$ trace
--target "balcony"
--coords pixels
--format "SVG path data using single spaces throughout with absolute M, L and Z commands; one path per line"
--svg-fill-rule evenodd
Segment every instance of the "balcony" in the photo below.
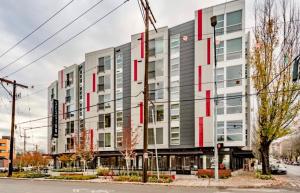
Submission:
M 66 96 L 65 99 L 66 103 L 70 103 L 71 101 L 71 96 Z
M 97 92 L 101 92 L 104 91 L 104 84 L 98 84 L 97 87 Z
M 104 67 L 105 66 L 97 66 L 97 73 L 101 73 L 105 72 Z

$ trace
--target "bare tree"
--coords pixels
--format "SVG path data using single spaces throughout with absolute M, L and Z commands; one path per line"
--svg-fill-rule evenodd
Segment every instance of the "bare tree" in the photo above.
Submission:
M 124 158 L 126 163 L 127 175 L 129 174 L 129 165 L 131 160 L 135 158 L 136 154 L 135 149 L 136 151 L 136 146 L 138 143 L 138 134 L 137 132 L 133 132 L 131 128 L 123 128 L 123 137 L 121 146 L 119 149 L 120 152 Z
M 299 40 L 300 36 L 299 11 L 295 3 L 285 0 L 278 1 L 270 0 L 263 0 L 256 4 L 255 9 L 255 13 L 256 23 L 254 32 L 255 44 L 252 49 L 250 59 L 253 70 L 253 75 L 252 79 L 257 93 L 257 99 L 258 105 L 256 133 L 257 147 L 262 164 L 262 174 L 270 174 L 269 153 L 270 144 L 275 140 L 286 135 L 290 132 L 289 127 L 297 115 L 300 108 L 299 95 L 299 86 L 292 82 L 290 67 L 294 58 L 299 54 Z

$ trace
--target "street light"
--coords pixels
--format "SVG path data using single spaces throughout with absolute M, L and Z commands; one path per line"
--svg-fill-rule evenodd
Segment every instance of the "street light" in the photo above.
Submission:
M 218 165 L 219 167 L 218 160 L 218 155 L 217 136 L 217 107 L 218 103 L 217 92 L 217 83 L 216 74 L 217 66 L 216 47 L 216 32 L 217 18 L 218 17 L 215 16 L 211 17 L 211 26 L 213 27 L 214 33 L 214 61 L 215 65 L 214 70 L 214 91 L 215 89 L 214 96 L 214 119 L 213 117 L 214 123 L 214 162 L 215 180 L 217 180 L 219 179 L 218 170 Z

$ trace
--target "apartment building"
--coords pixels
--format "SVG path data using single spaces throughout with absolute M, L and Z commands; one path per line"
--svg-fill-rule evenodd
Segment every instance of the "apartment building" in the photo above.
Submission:
M 9 158 L 10 142 L 10 137 L 8 136 L 2 136 L 2 138 L 0 140 L 0 168 L 8 168 L 9 162 L 8 163 Z
M 220 162 L 224 164 L 226 168 L 236 169 L 242 167 L 244 158 L 251 157 L 250 102 L 247 94 L 250 88 L 249 67 L 246 57 L 249 49 L 249 35 L 245 30 L 245 0 L 239 0 L 195 11 L 195 19 L 176 26 L 159 28 L 157 32 L 150 30 L 149 55 L 149 118 L 148 139 L 150 160 L 149 167 L 153 169 L 154 149 L 158 148 L 159 166 L 161 170 L 174 170 L 180 173 L 188 173 L 194 168 L 213 168 L 213 154 L 214 118 L 217 121 L 217 130 L 218 142 L 225 146 L 220 151 Z M 119 167 L 124 165 L 124 161 L 119 151 L 122 144 L 125 129 L 130 129 L 132 134 L 137 137 L 136 154 L 130 166 L 137 168 L 142 168 L 143 126 L 144 117 L 143 110 L 144 67 L 145 57 L 145 36 L 143 32 L 131 36 L 131 42 L 120 46 L 103 49 L 85 54 L 85 62 L 80 65 L 73 65 L 63 70 L 58 73 L 58 80 L 49 87 L 50 100 L 53 89 L 57 89 L 55 96 L 60 105 L 59 132 L 58 138 L 53 139 L 49 138 L 49 142 L 56 145 L 55 152 L 51 149 L 50 153 L 57 155 L 64 153 L 73 153 L 75 149 L 76 138 L 80 138 L 80 128 L 85 129 L 90 148 L 95 152 L 93 166 Z M 210 24 L 210 17 L 217 15 L 217 93 L 218 99 L 217 116 L 214 117 L 214 64 L 213 29 Z

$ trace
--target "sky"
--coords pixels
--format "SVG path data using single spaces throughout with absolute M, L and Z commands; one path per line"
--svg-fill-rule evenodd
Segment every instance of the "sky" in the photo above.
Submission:
M 61 47 L 47 56 L 15 74 L 7 78 L 29 86 L 29 89 L 16 89 L 21 96 L 17 101 L 16 116 L 16 123 L 47 116 L 47 88 L 53 81 L 57 79 L 57 72 L 66 66 L 74 64 L 79 64 L 84 61 L 84 54 L 89 52 L 123 44 L 129 42 L 132 34 L 138 33 L 144 30 L 144 26 L 136 0 L 131 0 L 115 12 L 71 41 Z M 13 45 L 24 37 L 48 18 L 71 0 L 62 0 L 58 1 L 46 0 L 41 1 L 35 0 L 7 0 L 0 2 L 0 55 Z M 100 0 L 74 0 L 70 5 L 39 30 L 16 47 L 7 54 L 0 58 L 0 68 L 13 61 L 54 33 L 94 4 Z M 105 0 L 89 12 L 78 20 L 37 49 L 2 71 L 0 70 L 0 77 L 3 77 L 13 72 L 23 66 L 33 61 L 37 58 L 60 44 L 108 12 L 125 0 Z M 230 1 L 222 0 L 149 0 L 152 10 L 156 17 L 157 21 L 157 27 L 167 26 L 171 27 L 193 19 L 195 10 Z M 0 85 L 0 137 L 3 135 L 9 135 L 10 130 L 11 112 L 11 100 L 9 95 Z M 27 145 L 28 150 L 34 149 L 37 143 L 40 150 L 46 150 L 47 128 L 26 131 L 29 137 Z M 23 148 L 20 136 L 24 127 L 42 126 L 47 124 L 46 120 L 37 122 L 33 122 L 29 124 L 17 125 L 16 133 L 17 149 Z M 8 90 L 12 90 L 11 86 L 4 85 Z M 246 0 L 248 4 L 254 0 Z

